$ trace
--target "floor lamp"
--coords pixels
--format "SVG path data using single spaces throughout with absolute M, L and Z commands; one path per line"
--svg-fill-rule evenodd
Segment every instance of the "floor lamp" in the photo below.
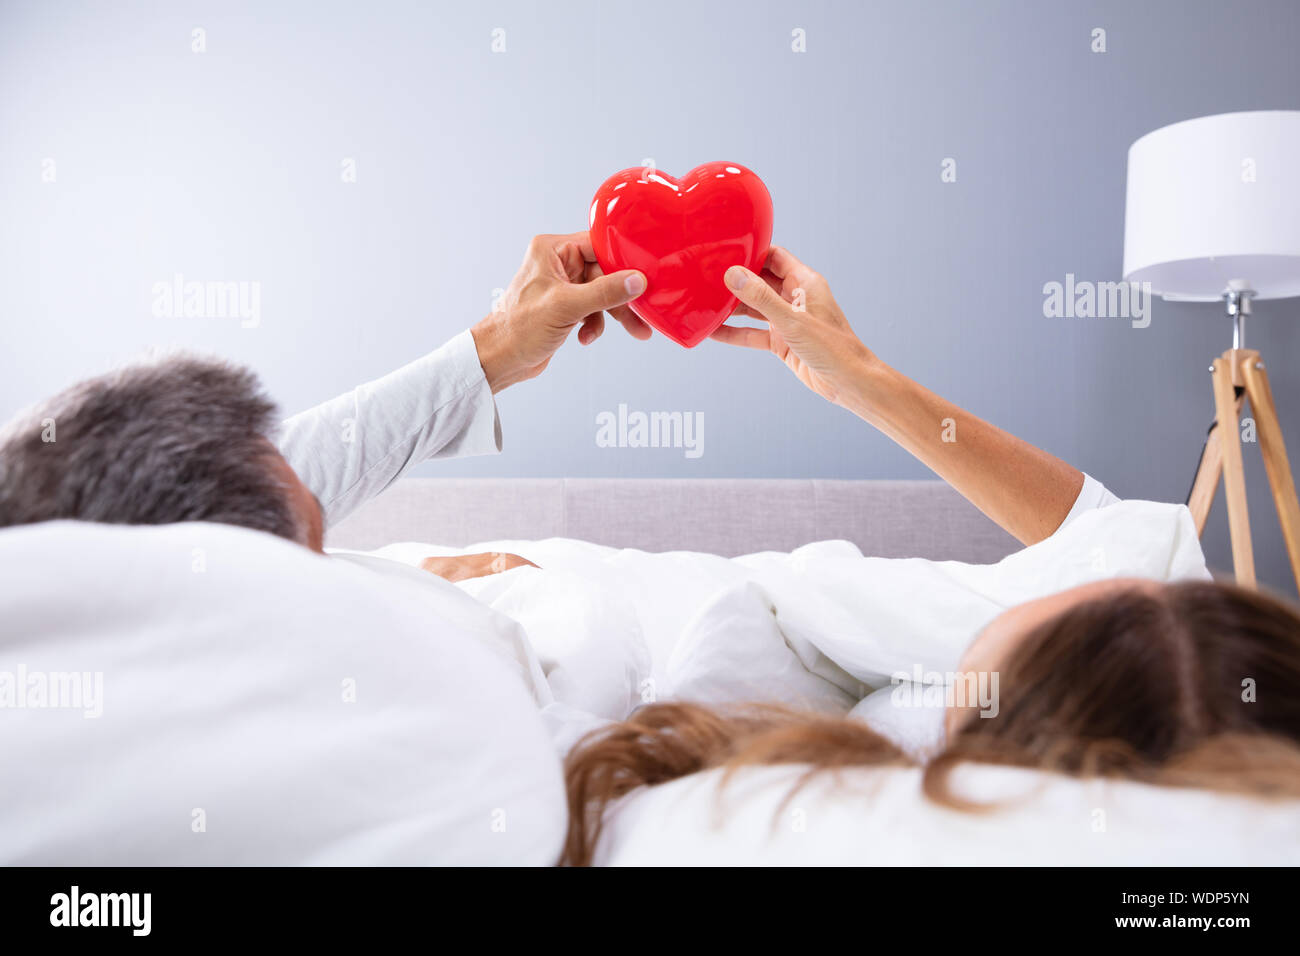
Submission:
M 1263 356 L 1246 346 L 1246 322 L 1253 301 L 1300 295 L 1300 111 L 1253 111 L 1208 116 L 1163 127 L 1138 139 L 1129 150 L 1123 271 L 1126 281 L 1151 284 L 1151 291 L 1169 300 L 1223 302 L 1234 331 L 1232 345 L 1211 363 L 1215 415 L 1187 501 L 1199 533 L 1203 532 L 1222 476 L 1228 513 L 1235 575 L 1239 584 L 1254 587 L 1255 575 L 1242 456 L 1240 415 L 1248 400 L 1293 574 L 1300 588 L 1300 508 Z

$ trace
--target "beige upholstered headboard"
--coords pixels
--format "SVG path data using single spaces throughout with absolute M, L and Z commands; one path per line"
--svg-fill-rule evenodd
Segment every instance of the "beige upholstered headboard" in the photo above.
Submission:
M 407 478 L 329 530 L 326 546 L 365 550 L 402 540 L 453 546 L 498 539 L 576 538 L 607 545 L 652 551 L 693 550 L 729 556 L 765 550 L 789 550 L 809 542 L 837 538 L 854 542 L 868 555 L 993 562 L 1018 548 L 1017 542 L 941 481 L 709 479 L 445 479 Z

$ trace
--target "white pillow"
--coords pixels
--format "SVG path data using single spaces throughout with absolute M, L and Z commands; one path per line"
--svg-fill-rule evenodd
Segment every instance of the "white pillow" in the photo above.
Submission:
M 134 527 L 59 522 L 0 531 L 0 753 L 5 754 L 6 785 L 0 788 L 0 864 L 550 864 L 558 857 L 567 820 L 560 766 L 520 667 L 494 649 L 521 641 L 517 626 L 441 580 L 425 586 L 391 579 L 259 532 L 211 524 Z M 67 696 L 61 709 L 34 706 L 31 679 L 57 672 L 102 675 L 102 701 Z M 25 702 L 13 696 L 21 668 L 30 688 Z
M 806 767 L 747 767 L 719 791 L 720 771 L 711 771 L 631 794 L 611 810 L 594 862 L 605 865 L 1145 865 L 1294 865 L 1300 845 L 1300 802 L 1269 802 L 1208 792 L 1119 783 L 1087 782 L 1012 768 L 960 767 L 953 777 L 957 792 L 980 799 L 999 798 L 1017 801 L 994 813 L 973 813 L 947 809 L 928 800 L 920 791 L 920 770 L 913 768 L 858 769 L 815 776 L 803 789 L 793 790 Z

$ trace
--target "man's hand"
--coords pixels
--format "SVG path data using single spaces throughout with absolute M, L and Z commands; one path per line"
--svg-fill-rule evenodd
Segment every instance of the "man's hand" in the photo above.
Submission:
M 574 327 L 581 325 L 578 337 L 583 346 L 592 343 L 604 330 L 603 310 L 610 312 L 636 339 L 649 339 L 652 330 L 625 305 L 646 290 L 645 276 L 636 270 L 628 270 L 605 276 L 597 263 L 587 231 L 563 236 L 536 236 L 531 242 L 522 264 L 493 313 L 476 324 L 471 330 L 485 375 L 493 393 L 540 374 Z
M 499 552 L 442 557 L 428 557 L 421 562 L 421 568 L 454 583 L 465 580 L 500 573 L 521 566 L 538 566 L 526 559 L 514 554 Z

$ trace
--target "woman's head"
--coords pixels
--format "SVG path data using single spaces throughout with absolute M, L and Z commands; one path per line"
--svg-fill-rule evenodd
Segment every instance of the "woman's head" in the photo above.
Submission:
M 979 718 L 969 709 L 949 713 L 947 758 L 1013 756 L 1009 762 L 1045 765 L 1070 773 L 1117 772 L 1140 777 L 1183 758 L 1209 742 L 1246 737 L 1283 739 L 1300 745 L 1300 614 L 1276 599 L 1230 585 L 1209 582 L 1159 583 L 1118 579 L 1090 586 L 1013 610 L 986 629 L 968 650 L 963 668 L 998 671 L 1000 694 L 996 718 Z M 1050 614 L 1041 611 L 1057 601 Z
M 999 698 L 995 716 L 981 717 L 972 709 L 950 713 L 948 743 L 925 767 L 926 796 L 947 805 L 971 808 L 950 786 L 950 771 L 961 762 L 973 761 L 1260 794 L 1300 796 L 1300 613 L 1277 599 L 1229 585 L 1207 582 L 1167 584 L 1116 579 L 1009 612 L 973 642 L 962 669 L 997 671 Z M 903 762 L 902 754 L 858 721 L 797 714 L 759 705 L 724 712 L 679 702 L 645 707 L 627 721 L 592 735 L 573 750 L 566 763 L 571 815 L 567 862 L 589 860 L 605 805 L 629 791 L 714 767 L 788 763 L 821 768 Z

